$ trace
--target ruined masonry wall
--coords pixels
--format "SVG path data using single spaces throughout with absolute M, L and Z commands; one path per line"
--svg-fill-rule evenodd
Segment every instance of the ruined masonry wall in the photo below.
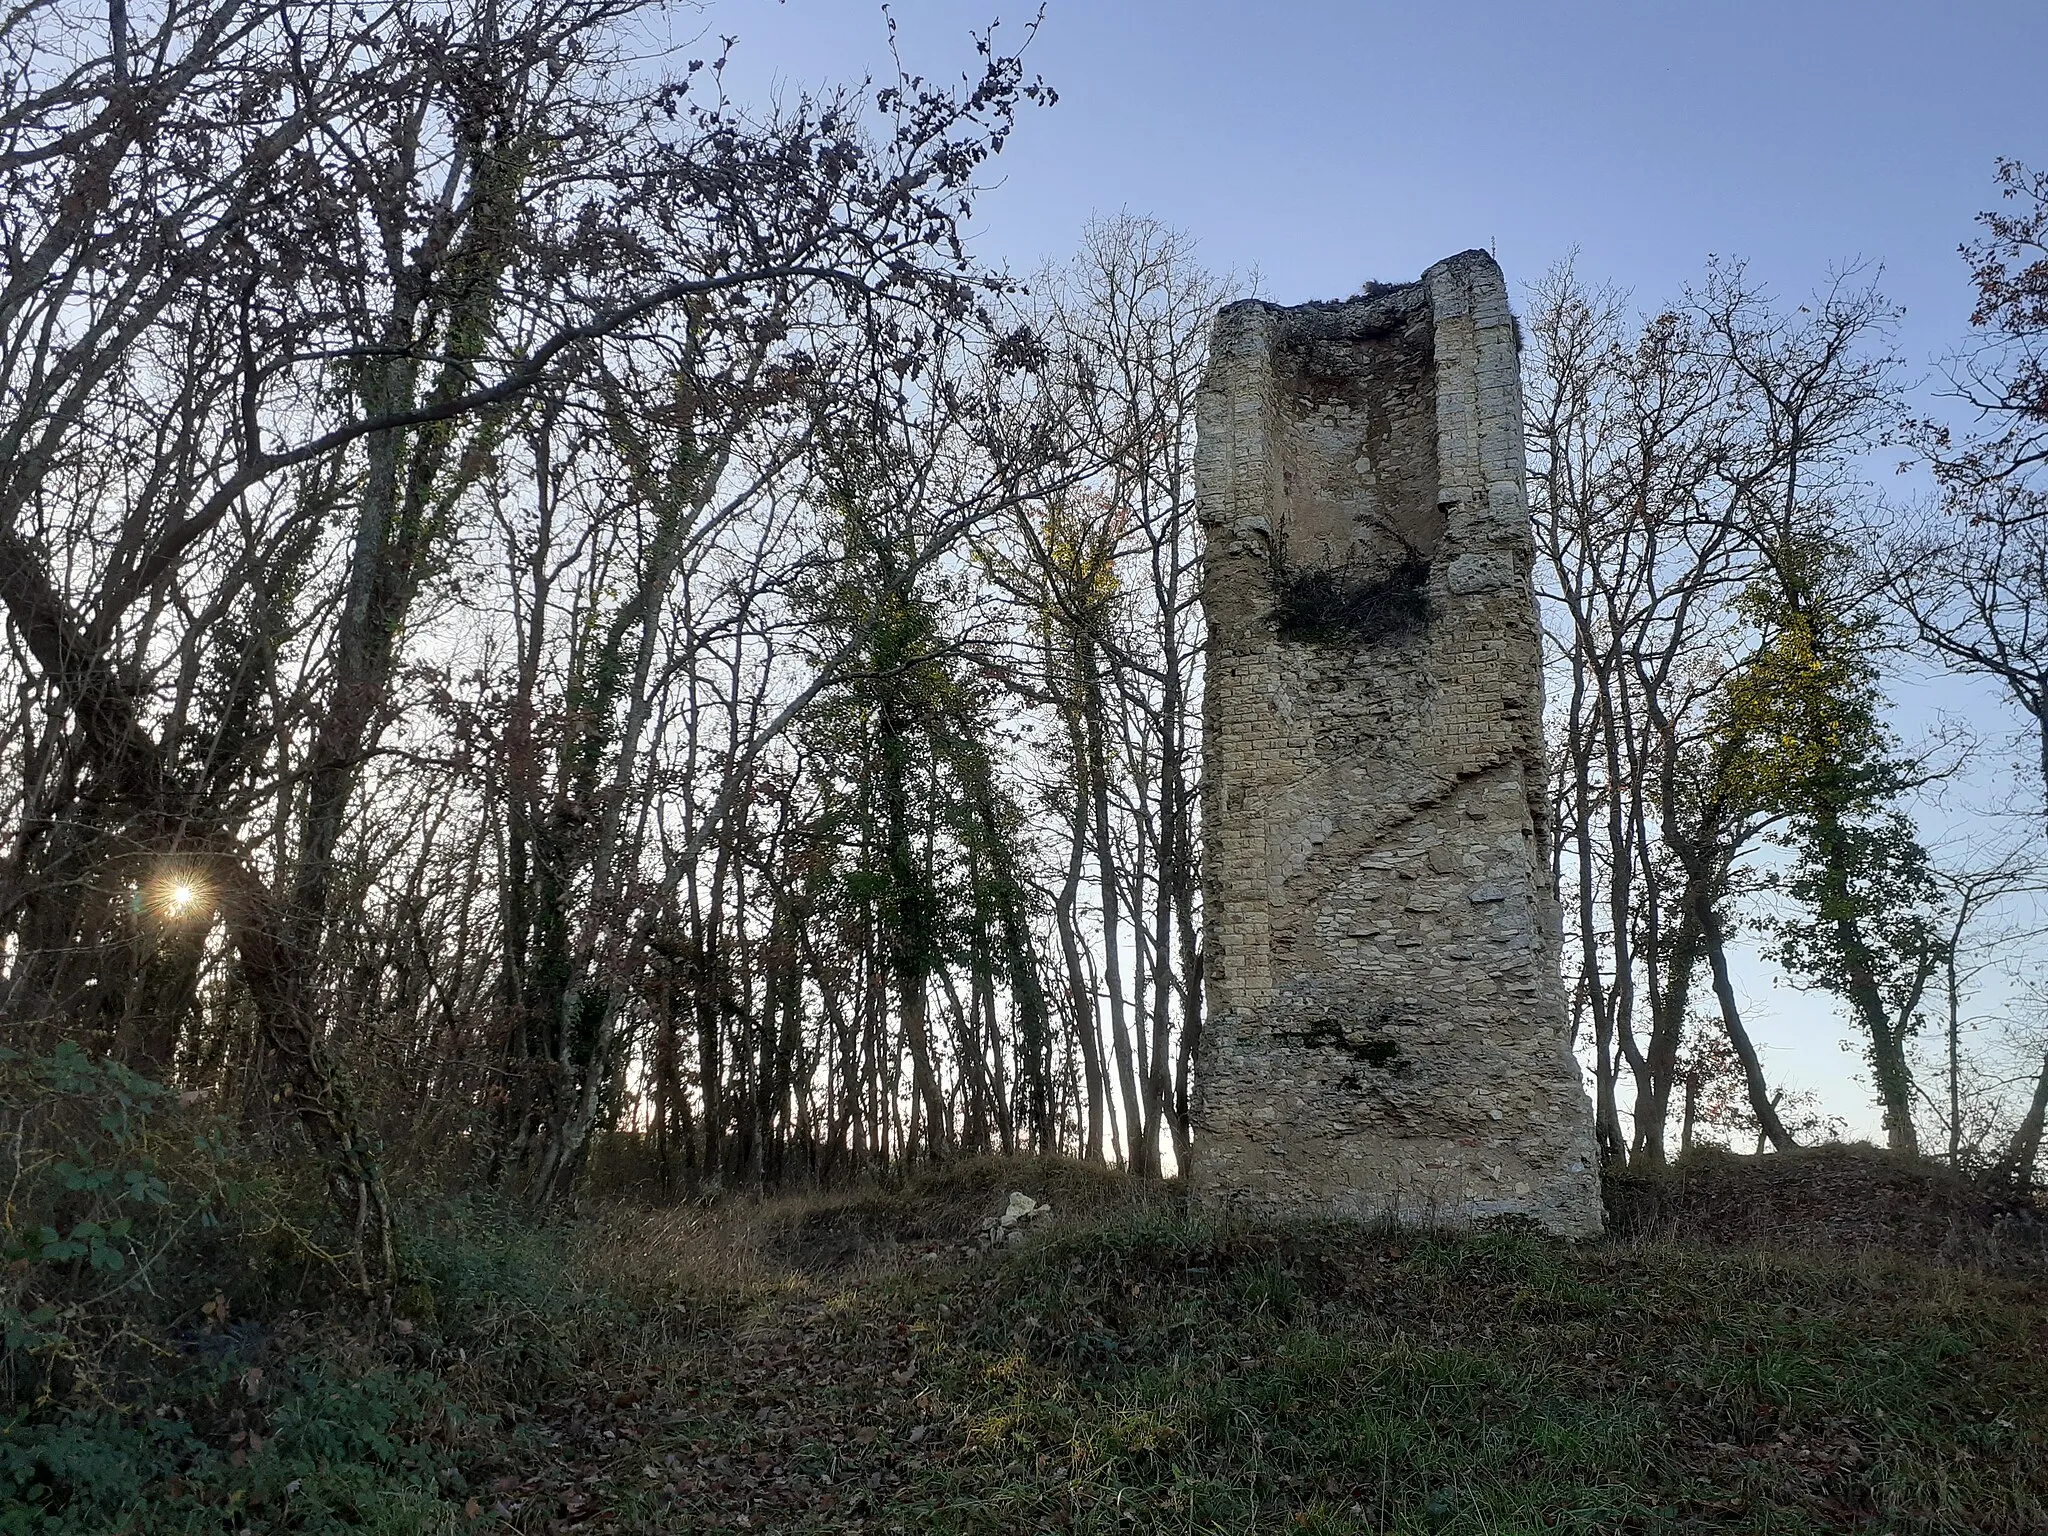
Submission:
M 1597 1232 L 1601 1223 L 1590 1110 L 1570 1048 L 1558 969 L 1559 915 L 1548 873 L 1539 640 L 1525 499 L 1518 350 L 1501 271 L 1484 252 L 1468 252 L 1432 267 L 1420 281 L 1339 303 L 1282 308 L 1251 301 L 1219 315 L 1200 407 L 1196 478 L 1208 541 L 1203 593 L 1211 633 L 1205 696 L 1206 1025 L 1200 1049 L 1192 1187 L 1204 1205 L 1454 1223 L 1520 1213 L 1561 1234 Z M 1419 557 L 1428 561 L 1429 623 L 1408 638 L 1308 643 L 1280 638 L 1272 621 L 1275 570 L 1324 564 L 1367 577 Z

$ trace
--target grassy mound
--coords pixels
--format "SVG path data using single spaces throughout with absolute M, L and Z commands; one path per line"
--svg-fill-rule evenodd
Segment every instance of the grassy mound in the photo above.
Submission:
M 1610 1232 L 1622 1236 L 1834 1250 L 1866 1249 L 1930 1260 L 2018 1268 L 2039 1268 L 2048 1252 L 2048 1224 L 2033 1202 L 1996 1193 L 1939 1163 L 1900 1157 L 1868 1145 L 1831 1144 L 1754 1158 L 1709 1148 L 1694 1152 L 1668 1171 L 1651 1175 L 1609 1175 L 1605 1182 Z

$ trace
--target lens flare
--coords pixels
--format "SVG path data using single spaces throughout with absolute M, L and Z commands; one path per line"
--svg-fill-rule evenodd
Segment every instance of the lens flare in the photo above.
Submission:
M 204 919 L 209 909 L 209 894 L 204 885 L 188 874 L 164 875 L 154 882 L 145 899 L 163 921 L 188 922 Z

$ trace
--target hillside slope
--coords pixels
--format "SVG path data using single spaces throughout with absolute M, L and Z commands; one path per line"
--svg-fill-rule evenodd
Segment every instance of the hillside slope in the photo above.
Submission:
M 1455 1237 L 1328 1226 L 1246 1227 L 1191 1220 L 1156 1193 L 1069 1165 L 975 1164 L 894 1192 L 709 1210 L 614 1208 L 570 1228 L 538 1234 L 470 1207 L 426 1222 L 404 1319 L 393 1333 L 283 1313 L 261 1324 L 260 1386 L 228 1337 L 150 1412 L 179 1419 L 190 1443 L 178 1472 L 93 1496 L 45 1469 L 47 1528 L 83 1531 L 792 1532 L 1989 1532 L 2048 1532 L 2048 1300 L 2034 1266 L 1948 1265 L 1867 1251 L 1618 1239 L 1578 1249 L 1516 1231 Z M 1018 1246 L 975 1253 L 972 1228 L 1012 1188 L 1049 1200 L 1056 1215 Z
M 1015 1252 L 958 1258 L 959 1220 L 921 1221 L 960 1190 L 826 1204 L 767 1227 L 759 1268 L 679 1301 L 690 1327 L 623 1410 L 578 1403 L 548 1426 L 564 1459 L 553 1477 L 507 1485 L 494 1506 L 513 1529 L 542 1530 L 541 1511 L 612 1530 L 1200 1531 L 2048 1531 L 2048 1301 L 2035 1279 L 1878 1253 L 1618 1242 L 1578 1249 L 1518 1233 L 1447 1237 L 1310 1226 L 1263 1230 L 1192 1222 L 1167 1207 L 1115 1209 L 1111 1190 L 1036 1190 L 1099 1209 Z M 903 1232 L 879 1257 L 789 1240 L 820 1229 L 844 1231 L 854 1210 Z M 642 1274 L 669 1245 L 642 1233 Z

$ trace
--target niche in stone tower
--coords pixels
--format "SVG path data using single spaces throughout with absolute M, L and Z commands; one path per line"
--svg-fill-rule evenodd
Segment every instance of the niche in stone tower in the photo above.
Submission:
M 1427 575 L 1446 523 L 1435 498 L 1433 355 L 1428 307 L 1412 301 L 1379 306 L 1368 324 L 1345 324 L 1351 316 L 1323 315 L 1335 323 L 1284 330 L 1273 355 L 1273 385 L 1279 401 L 1280 477 L 1270 550 L 1274 596 L 1272 623 L 1283 638 L 1311 643 L 1401 640 L 1428 622 Z
M 1206 1025 L 1198 1067 L 1193 1189 L 1204 1203 L 1453 1222 L 1517 1213 L 1563 1233 L 1599 1228 L 1590 1113 L 1567 1042 L 1548 858 L 1533 549 L 1525 510 L 1517 345 L 1502 277 L 1485 253 L 1469 252 L 1432 267 L 1418 283 L 1374 287 L 1353 300 L 1285 308 L 1249 301 L 1218 316 L 1199 412 L 1198 495 L 1208 540 L 1202 593 L 1211 631 L 1205 702 Z

